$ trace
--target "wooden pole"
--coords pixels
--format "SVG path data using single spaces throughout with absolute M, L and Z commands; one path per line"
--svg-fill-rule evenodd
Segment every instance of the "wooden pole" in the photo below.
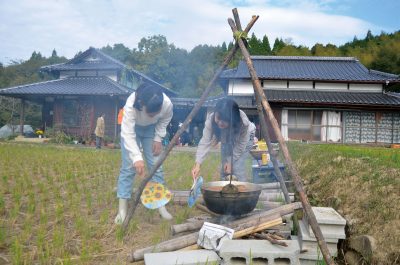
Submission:
M 270 151 L 270 157 L 273 164 L 275 173 L 277 177 L 284 195 L 285 201 L 287 204 L 291 202 L 286 185 L 285 184 L 284 179 L 280 170 L 276 155 L 273 150 L 268 129 L 262 108 L 260 98 L 259 98 L 256 93 L 255 98 L 256 96 L 257 107 L 262 133 L 266 141 L 267 146 Z M 232 10 L 236 26 L 239 31 L 242 31 L 241 25 L 238 12 L 236 8 Z
M 243 40 L 237 37 L 236 42 L 238 43 L 244 57 L 250 73 L 254 90 L 257 96 L 261 98 L 262 105 L 278 139 L 290 173 L 293 178 L 296 189 L 297 190 L 305 212 L 309 219 L 311 227 L 317 239 L 318 244 L 325 260 L 327 264 L 334 265 L 334 264 L 320 228 L 316 220 L 316 218 L 309 203 L 307 196 L 304 191 L 300 176 L 292 160 L 285 142 L 271 108 L 264 93 L 257 75 L 251 60 L 250 55 L 244 44 Z M 234 22 L 231 18 L 227 20 L 234 34 L 238 35 L 238 32 Z
M 143 180 L 139 186 L 137 190 L 136 196 L 134 197 L 132 205 L 128 210 L 127 216 L 124 221 L 122 225 L 122 230 L 125 231 L 131 219 L 140 200 L 140 197 L 143 190 L 147 183 L 152 177 L 156 171 L 162 164 L 171 150 L 173 149 L 177 140 L 180 136 L 186 129 L 205 101 L 213 88 L 219 76 L 229 63 L 238 49 L 237 43 L 232 50 L 228 53 L 224 60 L 222 64 L 217 70 L 203 94 L 183 123 L 172 139 L 167 147 L 163 151 L 160 155 L 159 158 L 149 173 Z M 249 31 L 257 20 L 259 16 L 253 16 L 250 22 L 246 27 L 245 32 Z

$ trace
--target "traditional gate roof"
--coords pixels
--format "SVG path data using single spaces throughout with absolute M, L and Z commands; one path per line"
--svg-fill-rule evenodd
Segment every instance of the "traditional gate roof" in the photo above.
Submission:
M 25 85 L 17 86 L 0 90 L 0 95 L 9 96 L 38 95 L 128 95 L 133 92 L 131 89 L 120 84 L 103 75 L 99 77 L 71 77 L 43 82 L 36 83 Z
M 400 83 L 400 76 L 374 70 L 369 70 L 355 58 L 351 57 L 323 57 L 301 56 L 251 56 L 252 61 L 257 74 L 260 79 L 277 80 L 309 80 L 322 81 L 345 82 L 391 83 Z M 224 71 L 221 75 L 221 79 L 249 79 L 250 75 L 246 64 L 242 59 L 237 68 Z

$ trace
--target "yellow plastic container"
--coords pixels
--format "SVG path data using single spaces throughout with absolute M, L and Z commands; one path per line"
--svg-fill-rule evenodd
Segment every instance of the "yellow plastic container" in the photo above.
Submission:
M 267 153 L 262 153 L 261 157 L 262 165 L 267 165 L 269 161 L 269 154 Z
M 257 145 L 259 150 L 267 150 L 267 146 L 266 142 L 262 141 L 258 141 Z

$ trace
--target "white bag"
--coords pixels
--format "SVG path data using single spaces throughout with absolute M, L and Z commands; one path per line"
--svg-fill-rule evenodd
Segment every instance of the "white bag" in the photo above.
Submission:
M 207 222 L 204 222 L 203 226 L 202 227 L 199 232 L 199 236 L 196 244 L 206 249 L 215 250 L 215 251 L 219 251 L 221 244 L 224 240 L 232 239 L 234 234 L 234 230 L 230 228 L 215 224 Z

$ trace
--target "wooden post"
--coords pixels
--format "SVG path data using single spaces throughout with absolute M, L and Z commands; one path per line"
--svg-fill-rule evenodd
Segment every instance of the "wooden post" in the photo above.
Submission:
M 277 177 L 284 195 L 285 201 L 288 205 L 291 202 L 290 197 L 281 172 L 279 166 L 278 161 L 276 157 L 276 155 L 273 150 L 267 125 L 265 119 L 261 104 L 261 101 L 257 94 L 255 94 L 256 100 L 257 110 L 259 115 L 260 125 L 261 130 L 264 137 L 266 141 L 267 146 L 270 151 L 270 157 L 274 167 L 274 171 Z M 236 25 L 236 26 L 239 31 L 242 31 L 241 25 L 237 9 L 235 8 L 232 10 Z
M 334 264 L 320 228 L 316 220 L 316 218 L 309 203 L 307 196 L 304 191 L 302 183 L 296 167 L 292 160 L 285 142 L 271 108 L 264 93 L 256 72 L 254 68 L 248 51 L 245 46 L 244 42 L 241 38 L 237 38 L 235 43 L 238 43 L 244 57 L 250 73 L 254 90 L 257 96 L 261 98 L 262 105 L 278 139 L 290 173 L 293 178 L 295 187 L 299 194 L 300 199 L 303 205 L 304 210 L 309 219 L 311 227 L 317 239 L 318 244 L 325 260 L 327 264 L 332 265 Z M 231 18 L 227 20 L 234 34 L 238 32 L 234 22 Z
M 23 136 L 24 132 L 24 126 L 25 110 L 25 99 L 21 99 L 21 103 L 20 116 L 20 135 Z
M 177 140 L 180 136 L 186 129 L 205 101 L 213 88 L 219 76 L 229 63 L 238 49 L 237 43 L 232 50 L 228 54 L 225 58 L 221 66 L 217 70 L 203 94 L 183 123 L 172 139 L 169 144 L 160 155 L 157 161 L 149 173 L 143 180 L 139 186 L 135 195 L 133 199 L 132 206 L 128 210 L 127 216 L 124 221 L 122 225 L 123 232 L 125 231 L 130 221 L 140 200 L 141 193 L 143 192 L 144 187 L 164 161 L 169 153 L 173 148 Z M 258 18 L 258 16 L 253 16 L 252 19 L 246 28 L 244 32 L 248 32 L 254 24 Z

